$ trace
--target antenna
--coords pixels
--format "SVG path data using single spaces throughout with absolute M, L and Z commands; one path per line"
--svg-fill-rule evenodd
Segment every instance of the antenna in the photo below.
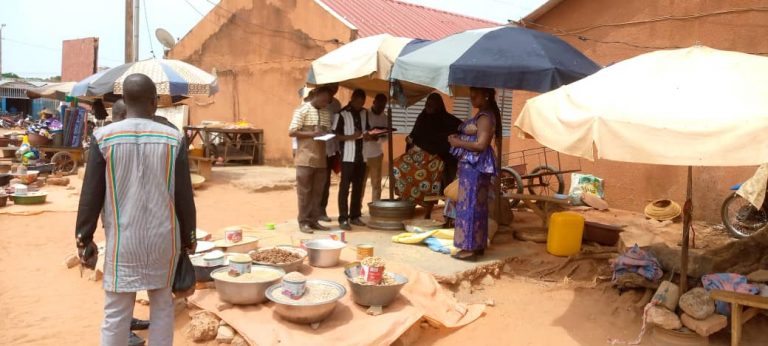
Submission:
M 156 37 L 161 44 L 168 50 L 172 49 L 175 45 L 176 41 L 172 35 L 166 30 L 162 28 L 158 28 L 155 32 Z

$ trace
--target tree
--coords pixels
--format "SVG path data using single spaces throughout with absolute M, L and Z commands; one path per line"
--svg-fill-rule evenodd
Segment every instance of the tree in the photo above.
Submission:
M 48 81 L 55 82 L 61 82 L 61 76 L 54 76 L 47 78 Z
M 2 73 L 2 78 L 13 78 L 17 79 L 22 78 L 16 74 L 11 72 L 6 72 L 8 73 Z

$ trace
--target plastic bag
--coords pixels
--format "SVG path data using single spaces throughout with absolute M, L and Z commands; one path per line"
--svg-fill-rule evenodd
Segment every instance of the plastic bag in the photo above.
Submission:
M 179 297 L 186 297 L 194 293 L 196 280 L 194 268 L 189 257 L 186 253 L 181 253 L 176 268 L 172 289 L 174 296 Z
M 596 195 L 602 199 L 604 199 L 604 192 L 603 179 L 589 174 L 572 173 L 571 178 L 571 187 L 569 193 L 572 205 L 584 205 L 580 197 L 586 192 Z

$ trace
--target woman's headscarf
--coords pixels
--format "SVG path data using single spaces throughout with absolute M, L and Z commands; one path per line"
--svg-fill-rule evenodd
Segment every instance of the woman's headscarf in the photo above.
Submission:
M 449 160 L 453 158 L 449 151 L 450 145 L 447 139 L 449 135 L 457 133 L 462 121 L 448 112 L 441 96 L 436 93 L 431 93 L 426 101 L 436 103 L 437 109 L 434 114 L 426 114 L 426 107 L 419 115 L 410 136 L 414 144 L 424 150 L 432 154 L 438 155 L 445 160 Z

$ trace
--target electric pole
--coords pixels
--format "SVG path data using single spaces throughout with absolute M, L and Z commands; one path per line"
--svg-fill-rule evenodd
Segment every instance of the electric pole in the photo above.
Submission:
M 140 0 L 125 0 L 125 63 L 135 62 L 138 56 L 139 14 L 139 6 Z
M 3 24 L 0 24 L 0 80 L 2 77 L 2 29 L 7 25 Z

